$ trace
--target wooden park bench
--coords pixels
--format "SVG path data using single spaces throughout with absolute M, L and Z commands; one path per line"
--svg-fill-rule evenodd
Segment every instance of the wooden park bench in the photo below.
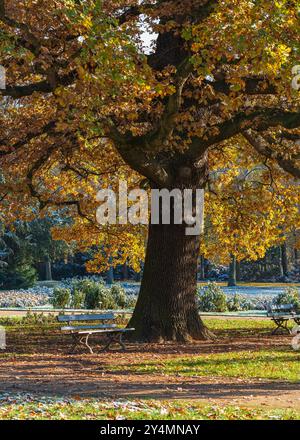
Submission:
M 289 320 L 294 320 L 299 326 L 300 322 L 300 316 L 299 312 L 297 313 L 296 307 L 292 304 L 281 305 L 271 306 L 266 316 L 270 317 L 277 327 L 271 333 L 274 334 L 280 329 L 287 331 L 290 335 L 291 331 L 288 327 Z
M 61 331 L 71 334 L 74 341 L 71 352 L 74 352 L 76 347 L 80 344 L 85 345 L 92 354 L 94 352 L 89 344 L 89 337 L 94 334 L 100 335 L 106 337 L 107 343 L 101 351 L 108 350 L 113 343 L 118 343 L 124 351 L 126 348 L 122 338 L 124 334 L 136 330 L 133 328 L 118 328 L 114 321 L 116 316 L 112 313 L 107 313 L 103 314 L 84 314 L 62 315 L 58 315 L 57 320 L 60 322 L 67 322 L 69 325 L 61 327 Z

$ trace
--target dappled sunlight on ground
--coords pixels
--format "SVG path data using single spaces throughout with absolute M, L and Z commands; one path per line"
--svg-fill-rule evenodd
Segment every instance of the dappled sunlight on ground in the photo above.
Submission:
M 62 336 L 57 327 L 50 325 L 44 328 L 16 327 L 8 328 L 8 349 L 0 355 L 0 389 L 4 392 L 28 392 L 49 395 L 113 398 L 195 399 L 207 402 L 226 404 L 232 403 L 296 409 L 300 407 L 300 374 L 297 382 L 297 369 L 300 364 L 300 354 L 293 351 L 290 345 L 290 335 L 270 336 L 271 325 L 270 321 L 238 320 L 223 320 L 207 319 L 207 323 L 214 331 L 217 337 L 216 341 L 198 341 L 187 345 L 171 344 L 128 344 L 126 352 L 101 352 L 96 339 L 94 340 L 95 354 L 92 355 L 81 350 L 72 355 L 68 354 L 71 342 L 67 335 Z

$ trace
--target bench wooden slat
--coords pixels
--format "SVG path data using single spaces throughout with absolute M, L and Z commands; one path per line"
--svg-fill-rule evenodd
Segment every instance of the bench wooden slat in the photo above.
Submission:
M 271 313 L 267 316 L 270 317 L 283 318 L 292 319 L 295 315 L 295 313 L 285 314 L 287 313 Z
M 105 333 L 118 333 L 122 332 L 122 333 L 130 331 L 134 331 L 136 329 L 134 328 L 114 328 L 116 329 L 106 330 L 90 330 L 92 331 L 87 330 L 79 331 L 78 334 L 87 334 L 100 333 L 104 334 Z
M 61 327 L 61 331 L 73 331 L 89 329 L 93 330 L 94 329 L 110 329 L 115 328 L 118 326 L 115 324 L 101 324 L 97 325 L 87 325 L 79 326 L 81 325 L 75 326 L 67 326 Z
M 267 315 L 268 317 L 273 318 L 279 318 L 288 319 L 293 317 L 296 313 L 296 309 L 294 305 L 292 304 L 285 304 L 283 305 L 272 305 L 269 309 Z
M 109 313 L 105 314 L 88 314 L 68 315 L 58 315 L 56 319 L 60 322 L 64 322 L 83 321 L 87 321 L 106 320 L 110 320 L 115 318 L 114 314 L 112 313 Z

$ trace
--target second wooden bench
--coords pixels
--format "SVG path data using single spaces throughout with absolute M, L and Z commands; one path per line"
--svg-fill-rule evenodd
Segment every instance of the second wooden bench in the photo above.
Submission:
M 68 325 L 61 327 L 61 331 L 69 334 L 72 336 L 73 340 L 72 352 L 74 352 L 76 347 L 80 344 L 85 346 L 93 354 L 93 350 L 89 343 L 89 336 L 96 334 L 101 335 L 106 337 L 106 343 L 102 351 L 110 349 L 111 344 L 116 343 L 120 345 L 123 350 L 127 349 L 122 339 L 125 333 L 134 331 L 134 328 L 118 328 L 115 322 L 115 315 L 112 313 L 106 313 L 104 314 L 90 314 L 58 315 L 57 320 L 63 323 L 68 323 Z

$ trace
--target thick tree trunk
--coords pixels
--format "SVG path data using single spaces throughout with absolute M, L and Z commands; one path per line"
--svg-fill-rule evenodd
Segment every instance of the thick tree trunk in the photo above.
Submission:
M 232 287 L 236 286 L 236 257 L 232 255 L 231 257 L 231 261 L 229 267 L 229 274 L 228 283 L 228 287 Z
M 136 307 L 129 326 L 136 329 L 134 339 L 145 341 L 160 341 L 167 340 L 184 342 L 190 339 L 204 339 L 213 335 L 207 330 L 199 316 L 196 301 L 197 279 L 197 262 L 199 246 L 199 236 L 185 236 L 185 225 L 150 225 L 147 251 L 141 288 Z
M 200 235 L 186 235 L 186 224 L 173 224 L 154 224 L 150 222 L 145 263 L 141 287 L 137 303 L 132 317 L 128 326 L 136 329 L 133 335 L 134 340 L 159 342 L 164 341 L 171 341 L 186 342 L 193 339 L 207 339 L 214 336 L 204 325 L 199 315 L 196 301 L 197 281 L 197 266 L 199 253 Z M 203 176 L 203 170 L 198 168 L 193 176 L 195 180 L 191 180 L 187 183 L 179 181 L 178 188 L 201 188 L 201 178 L 197 178 L 199 174 Z
M 200 258 L 200 268 L 199 272 L 200 280 L 205 280 L 205 259 L 202 254 Z

